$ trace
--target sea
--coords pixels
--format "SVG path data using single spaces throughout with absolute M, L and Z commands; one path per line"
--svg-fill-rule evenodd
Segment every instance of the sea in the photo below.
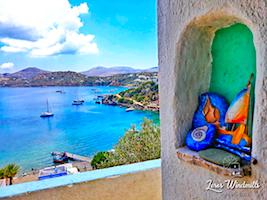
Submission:
M 35 169 L 39 169 L 53 165 L 51 152 L 56 151 L 64 151 L 91 157 L 97 152 L 111 150 L 128 129 L 135 124 L 139 129 L 144 118 L 152 119 L 154 123 L 159 124 L 159 117 L 158 113 L 147 111 L 138 111 L 126 112 L 124 107 L 97 104 L 95 103 L 97 96 L 109 94 L 114 94 L 127 89 L 123 87 L 112 87 L 101 86 L 97 87 L 40 87 L 18 88 L 0 88 L 0 168 L 10 163 L 17 163 L 21 168 L 21 172 L 26 172 Z M 41 118 L 40 114 L 47 110 L 47 100 L 49 109 L 55 114 L 50 118 Z M 72 105 L 72 101 L 76 99 L 85 99 L 84 105 L 76 106 Z M 64 93 L 55 92 L 60 90 Z

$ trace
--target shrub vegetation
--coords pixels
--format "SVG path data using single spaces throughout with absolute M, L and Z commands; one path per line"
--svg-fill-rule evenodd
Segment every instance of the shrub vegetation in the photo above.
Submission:
M 160 158 L 160 130 L 158 126 L 152 123 L 152 120 L 144 119 L 140 130 L 137 130 L 135 126 L 132 126 L 119 141 L 115 147 L 113 151 L 107 152 L 101 152 L 95 155 L 93 159 L 91 164 L 93 168 L 97 169 L 110 167 L 120 165 L 128 164 L 148 160 Z

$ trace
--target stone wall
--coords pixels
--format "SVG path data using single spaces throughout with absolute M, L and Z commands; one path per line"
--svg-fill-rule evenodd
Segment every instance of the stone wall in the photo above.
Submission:
M 164 200 L 192 199 L 267 199 L 267 164 L 267 89 L 267 0 L 261 0 L 254 1 L 246 0 L 158 0 L 158 29 L 159 63 L 160 105 L 162 145 L 162 168 L 163 196 Z M 258 179 L 262 188 L 253 190 L 243 190 L 239 189 L 231 190 L 225 190 L 221 193 L 216 193 L 205 189 L 207 186 L 207 180 L 211 179 L 215 182 L 223 182 L 229 177 L 224 177 L 200 167 L 189 164 L 179 160 L 176 155 L 176 149 L 184 145 L 184 141 L 186 133 L 191 126 L 192 117 L 197 105 L 197 98 L 200 93 L 208 91 L 211 77 L 211 64 L 212 60 L 211 51 L 211 47 L 215 32 L 221 28 L 229 26 L 236 23 L 241 23 L 247 25 L 253 34 L 254 43 L 256 50 L 256 68 L 257 74 L 255 90 L 255 102 L 253 132 L 253 141 L 252 156 L 258 160 L 258 164 L 252 166 L 252 176 L 237 180 L 240 182 L 244 181 L 251 182 Z

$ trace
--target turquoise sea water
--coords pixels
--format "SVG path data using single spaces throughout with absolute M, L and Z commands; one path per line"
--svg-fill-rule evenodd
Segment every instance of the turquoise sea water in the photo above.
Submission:
M 45 87 L 43 88 L 0 88 L 0 167 L 10 163 L 16 163 L 20 165 L 23 171 L 27 171 L 33 168 L 36 169 L 52 165 L 52 158 L 49 154 L 53 151 L 66 151 L 87 156 L 92 156 L 97 152 L 112 149 L 119 139 L 132 124 L 140 124 L 145 116 L 158 123 L 159 119 L 158 114 L 146 111 L 141 111 L 125 112 L 125 108 L 121 108 L 117 106 L 112 106 L 95 104 L 94 98 L 98 95 L 117 93 L 126 89 L 122 87 Z M 51 118 L 40 118 L 40 113 L 46 110 L 46 101 L 48 98 L 50 107 L 55 115 Z M 73 106 L 71 101 L 78 98 L 83 98 L 86 102 L 81 106 Z M 65 94 L 56 93 L 56 90 L 65 90 Z

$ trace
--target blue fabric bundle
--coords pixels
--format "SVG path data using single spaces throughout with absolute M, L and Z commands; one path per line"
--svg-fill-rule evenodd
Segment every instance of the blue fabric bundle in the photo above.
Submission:
M 215 136 L 216 132 L 216 128 L 215 126 L 211 124 L 208 124 L 201 127 L 199 127 L 189 131 L 187 134 L 186 139 L 186 146 L 192 150 L 197 151 L 203 150 L 211 146 L 213 143 Z
M 199 105 L 195 113 L 194 114 L 192 124 L 192 130 L 191 130 L 187 133 L 186 140 L 186 144 L 191 150 L 198 151 L 203 150 L 211 146 L 213 143 L 215 139 L 216 131 L 216 126 L 207 122 L 204 115 L 203 114 L 203 110 L 207 101 L 208 97 L 210 100 L 210 102 L 212 106 L 217 108 L 219 110 L 220 116 L 219 120 L 220 124 L 220 126 L 225 126 L 225 116 L 228 108 L 228 104 L 224 97 L 214 93 L 205 93 L 199 96 Z

